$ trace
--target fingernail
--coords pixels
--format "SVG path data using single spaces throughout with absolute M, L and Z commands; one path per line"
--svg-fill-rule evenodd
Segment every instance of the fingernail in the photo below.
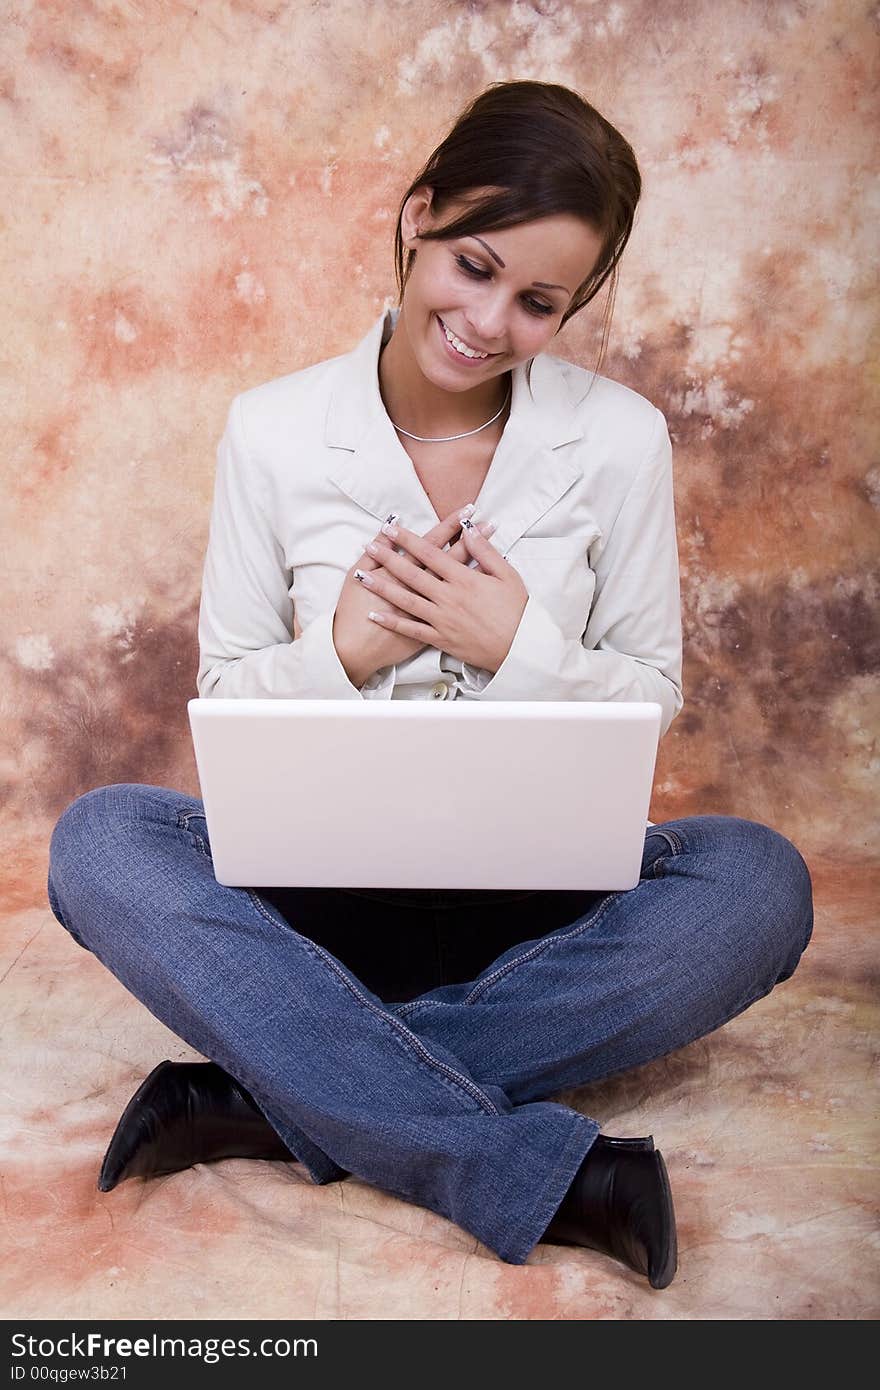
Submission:
M 459 513 L 459 519 L 463 528 L 470 530 L 474 530 L 476 529 L 470 519 L 463 513 Z
M 385 524 L 393 523 L 399 520 L 400 514 L 394 511 L 388 515 L 385 520 Z
M 382 532 L 391 537 L 396 537 L 398 534 L 398 527 L 387 520 L 381 527 Z
M 355 569 L 354 573 L 354 577 L 360 582 L 367 585 L 372 585 L 373 581 L 371 577 L 367 575 L 359 569 Z
M 489 522 L 491 523 L 481 523 L 479 528 L 486 539 L 498 529 L 495 523 Z
M 476 508 L 476 503 L 471 503 L 466 505 L 459 514 L 459 519 L 465 515 L 471 516 Z

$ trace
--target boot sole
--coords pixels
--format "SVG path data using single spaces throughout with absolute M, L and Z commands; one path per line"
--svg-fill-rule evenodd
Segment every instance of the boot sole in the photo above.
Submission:
M 678 1259 L 676 1222 L 668 1173 L 662 1153 L 654 1150 L 657 1173 L 660 1178 L 668 1220 L 669 1234 L 665 1259 L 661 1269 L 657 1271 L 653 1277 L 649 1274 L 649 1282 L 652 1288 L 663 1289 L 671 1283 L 677 1269 Z

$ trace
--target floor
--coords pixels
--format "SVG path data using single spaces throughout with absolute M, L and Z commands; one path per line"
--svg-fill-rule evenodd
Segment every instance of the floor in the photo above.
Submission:
M 6 1318 L 619 1319 L 870 1319 L 878 1316 L 876 1024 L 873 945 L 880 870 L 811 859 L 816 913 L 814 936 L 795 976 L 718 1032 L 660 1061 L 556 1098 L 597 1117 L 609 1134 L 653 1134 L 667 1161 L 677 1210 L 680 1269 L 670 1288 L 658 1292 L 618 1264 L 591 1251 L 539 1243 L 524 1266 L 509 1266 L 457 1225 L 355 1179 L 316 1187 L 300 1165 L 232 1160 L 153 1180 L 130 1180 L 106 1195 L 95 1188 L 101 1158 L 122 1107 L 156 1060 L 197 1058 L 63 931 L 45 901 L 45 843 L 29 829 L 5 849 L 8 874 L 0 966 L 0 1004 L 5 1058 L 0 1136 L 6 1257 L 0 1271 L 0 1302 Z

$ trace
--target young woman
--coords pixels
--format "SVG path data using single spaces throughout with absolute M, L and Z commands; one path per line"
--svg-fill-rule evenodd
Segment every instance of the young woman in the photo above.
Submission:
M 675 1219 L 666 1166 L 652 1139 L 603 1136 L 599 1122 L 551 1097 L 666 1054 L 720 1027 L 793 973 L 812 932 L 811 877 L 797 849 L 771 827 L 732 816 L 698 815 L 647 826 L 640 882 L 629 892 L 469 892 L 229 888 L 216 883 L 202 804 L 192 796 L 153 785 L 117 784 L 88 791 L 67 807 L 52 835 L 48 892 L 57 920 L 163 1022 L 211 1061 L 158 1065 L 128 1103 L 104 1159 L 99 1187 L 231 1156 L 298 1159 L 318 1184 L 354 1175 L 460 1223 L 507 1262 L 523 1263 L 541 1238 L 601 1249 L 665 1288 L 677 1268 Z M 495 83 L 468 106 L 402 197 L 395 238 L 399 299 L 353 350 L 235 397 L 220 446 L 200 612 L 200 697 L 657 700 L 664 734 L 681 708 L 681 631 L 670 439 L 663 414 L 639 393 L 548 353 L 558 331 L 616 272 L 642 189 L 630 144 L 579 95 L 558 85 Z M 467 768 L 442 785 L 427 785 L 415 767 L 388 768 L 403 797 L 445 798 L 450 813 L 489 767 Z M 357 789 L 369 815 L 370 787 Z

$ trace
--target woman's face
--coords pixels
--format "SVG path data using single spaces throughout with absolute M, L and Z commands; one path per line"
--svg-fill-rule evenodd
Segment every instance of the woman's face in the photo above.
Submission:
M 434 219 L 430 210 L 430 190 L 419 190 L 407 201 L 402 218 L 403 244 L 416 250 L 401 309 L 410 346 L 425 377 L 448 390 L 464 390 L 484 383 L 543 351 L 556 334 L 574 293 L 595 265 L 601 248 L 601 238 L 586 222 L 572 215 L 557 215 L 498 231 L 450 240 L 422 241 L 415 233 L 450 223 L 465 204 L 451 206 L 441 219 Z M 478 360 L 462 357 L 448 342 L 442 324 L 470 348 L 491 354 Z

